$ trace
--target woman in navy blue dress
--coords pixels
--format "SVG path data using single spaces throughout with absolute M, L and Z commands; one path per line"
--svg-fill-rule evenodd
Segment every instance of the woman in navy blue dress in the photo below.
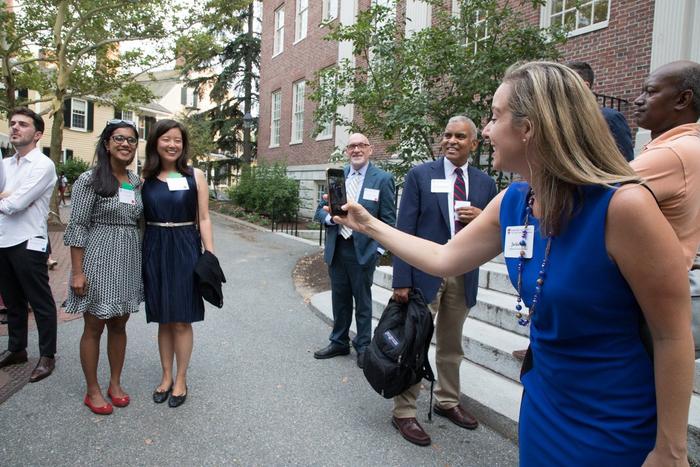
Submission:
M 203 248 L 213 253 L 213 238 L 208 209 L 208 189 L 206 180 L 202 171 L 188 167 L 188 136 L 184 126 L 173 120 L 159 120 L 148 138 L 146 150 L 146 161 L 143 168 L 144 183 L 142 193 L 146 226 L 143 243 L 143 274 L 147 322 L 159 322 L 158 341 L 162 370 L 162 377 L 152 396 L 156 403 L 168 401 L 169 407 L 176 407 L 184 403 L 187 395 L 186 373 L 193 347 L 193 322 L 204 320 L 204 303 L 195 281 L 194 269 Z M 177 361 L 177 372 L 173 378 L 173 360 Z
M 693 373 L 693 343 L 690 328 L 690 302 L 683 256 L 679 243 L 648 190 L 644 188 L 618 150 L 601 115 L 596 100 L 575 72 L 556 63 L 534 62 L 511 68 L 493 97 L 493 115 L 483 132 L 492 144 L 495 169 L 520 173 L 523 179 L 497 196 L 484 211 L 447 245 L 438 245 L 401 233 L 372 218 L 358 204 L 348 203 L 348 218 L 334 217 L 335 221 L 372 236 L 399 257 L 430 274 L 443 277 L 467 272 L 503 252 L 512 282 L 518 293 L 514 313 L 521 325 L 530 325 L 530 346 L 521 377 L 524 386 L 519 429 L 520 462 L 521 466 L 649 466 L 688 465 L 686 432 Z M 640 325 L 645 319 L 652 336 L 653 362 L 640 337 Z

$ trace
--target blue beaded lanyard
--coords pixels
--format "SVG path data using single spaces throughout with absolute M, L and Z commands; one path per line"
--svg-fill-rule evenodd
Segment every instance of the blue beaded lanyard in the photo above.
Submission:
M 531 188 L 527 195 L 525 216 L 521 239 L 519 243 L 523 248 L 520 252 L 518 267 L 517 296 L 515 308 L 519 326 L 524 326 L 528 325 L 535 311 L 544 284 L 546 273 L 545 271 L 549 261 L 549 255 L 553 236 L 548 236 L 545 252 L 536 283 L 535 292 L 527 317 L 522 312 L 523 308 L 522 301 L 522 277 L 525 259 L 525 247 L 527 244 L 527 228 L 529 224 L 529 219 L 532 214 L 532 207 L 534 203 L 534 194 Z

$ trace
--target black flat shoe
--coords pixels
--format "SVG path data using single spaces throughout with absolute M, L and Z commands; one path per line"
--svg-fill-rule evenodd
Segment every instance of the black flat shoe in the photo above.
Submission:
M 165 391 L 162 392 L 157 389 L 153 392 L 153 401 L 156 403 L 162 403 L 166 401 L 172 390 L 173 385 L 171 382 L 170 388 L 169 388 Z
M 168 402 L 168 406 L 172 408 L 173 408 L 177 407 L 181 405 L 185 402 L 187 395 L 187 385 L 186 388 L 186 392 L 182 395 L 178 396 L 171 394 L 169 399 Z
M 332 343 L 322 349 L 318 350 L 313 354 L 315 359 L 325 359 L 332 358 L 338 356 L 344 355 L 348 355 L 350 352 L 349 346 L 345 347 Z

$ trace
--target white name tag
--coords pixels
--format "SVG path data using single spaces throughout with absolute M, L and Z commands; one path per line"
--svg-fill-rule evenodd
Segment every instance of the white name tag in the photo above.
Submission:
M 377 189 L 365 188 L 365 189 L 363 193 L 363 198 L 364 200 L 375 201 L 375 202 L 379 201 L 379 197 L 380 191 Z
M 431 179 L 431 193 L 448 193 L 452 192 L 454 188 L 450 181 L 446 179 Z
M 41 252 L 46 252 L 47 250 L 48 243 L 47 239 L 37 237 L 28 240 L 26 249 Z
M 166 179 L 167 181 L 168 187 L 170 191 L 178 191 L 189 190 L 189 186 L 186 178 L 182 177 L 170 177 Z
M 470 207 L 471 205 L 470 201 L 462 201 L 458 200 L 454 202 L 454 206 L 455 210 L 465 207 Z
M 506 232 L 504 250 L 504 256 L 507 258 L 517 258 L 521 257 L 521 251 L 525 251 L 524 258 L 532 258 L 533 254 L 534 240 L 534 226 L 528 225 L 527 227 L 523 226 L 511 226 L 506 228 Z M 523 231 L 526 230 L 526 235 L 523 239 Z
M 135 191 L 123 188 L 119 188 L 118 191 L 119 198 L 119 202 L 127 204 L 136 205 L 135 195 Z

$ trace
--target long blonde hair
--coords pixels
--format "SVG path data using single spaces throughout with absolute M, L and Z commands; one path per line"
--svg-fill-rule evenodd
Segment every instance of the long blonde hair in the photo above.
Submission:
M 576 188 L 583 185 L 610 185 L 640 180 L 620 152 L 603 117 L 595 97 L 576 72 L 563 65 L 551 62 L 531 62 L 512 66 L 502 81 L 512 86 L 508 106 L 513 115 L 513 124 L 517 126 L 530 122 L 533 134 L 530 144 L 536 157 L 531 183 L 541 208 L 541 228 L 543 234 L 557 234 L 573 214 Z

